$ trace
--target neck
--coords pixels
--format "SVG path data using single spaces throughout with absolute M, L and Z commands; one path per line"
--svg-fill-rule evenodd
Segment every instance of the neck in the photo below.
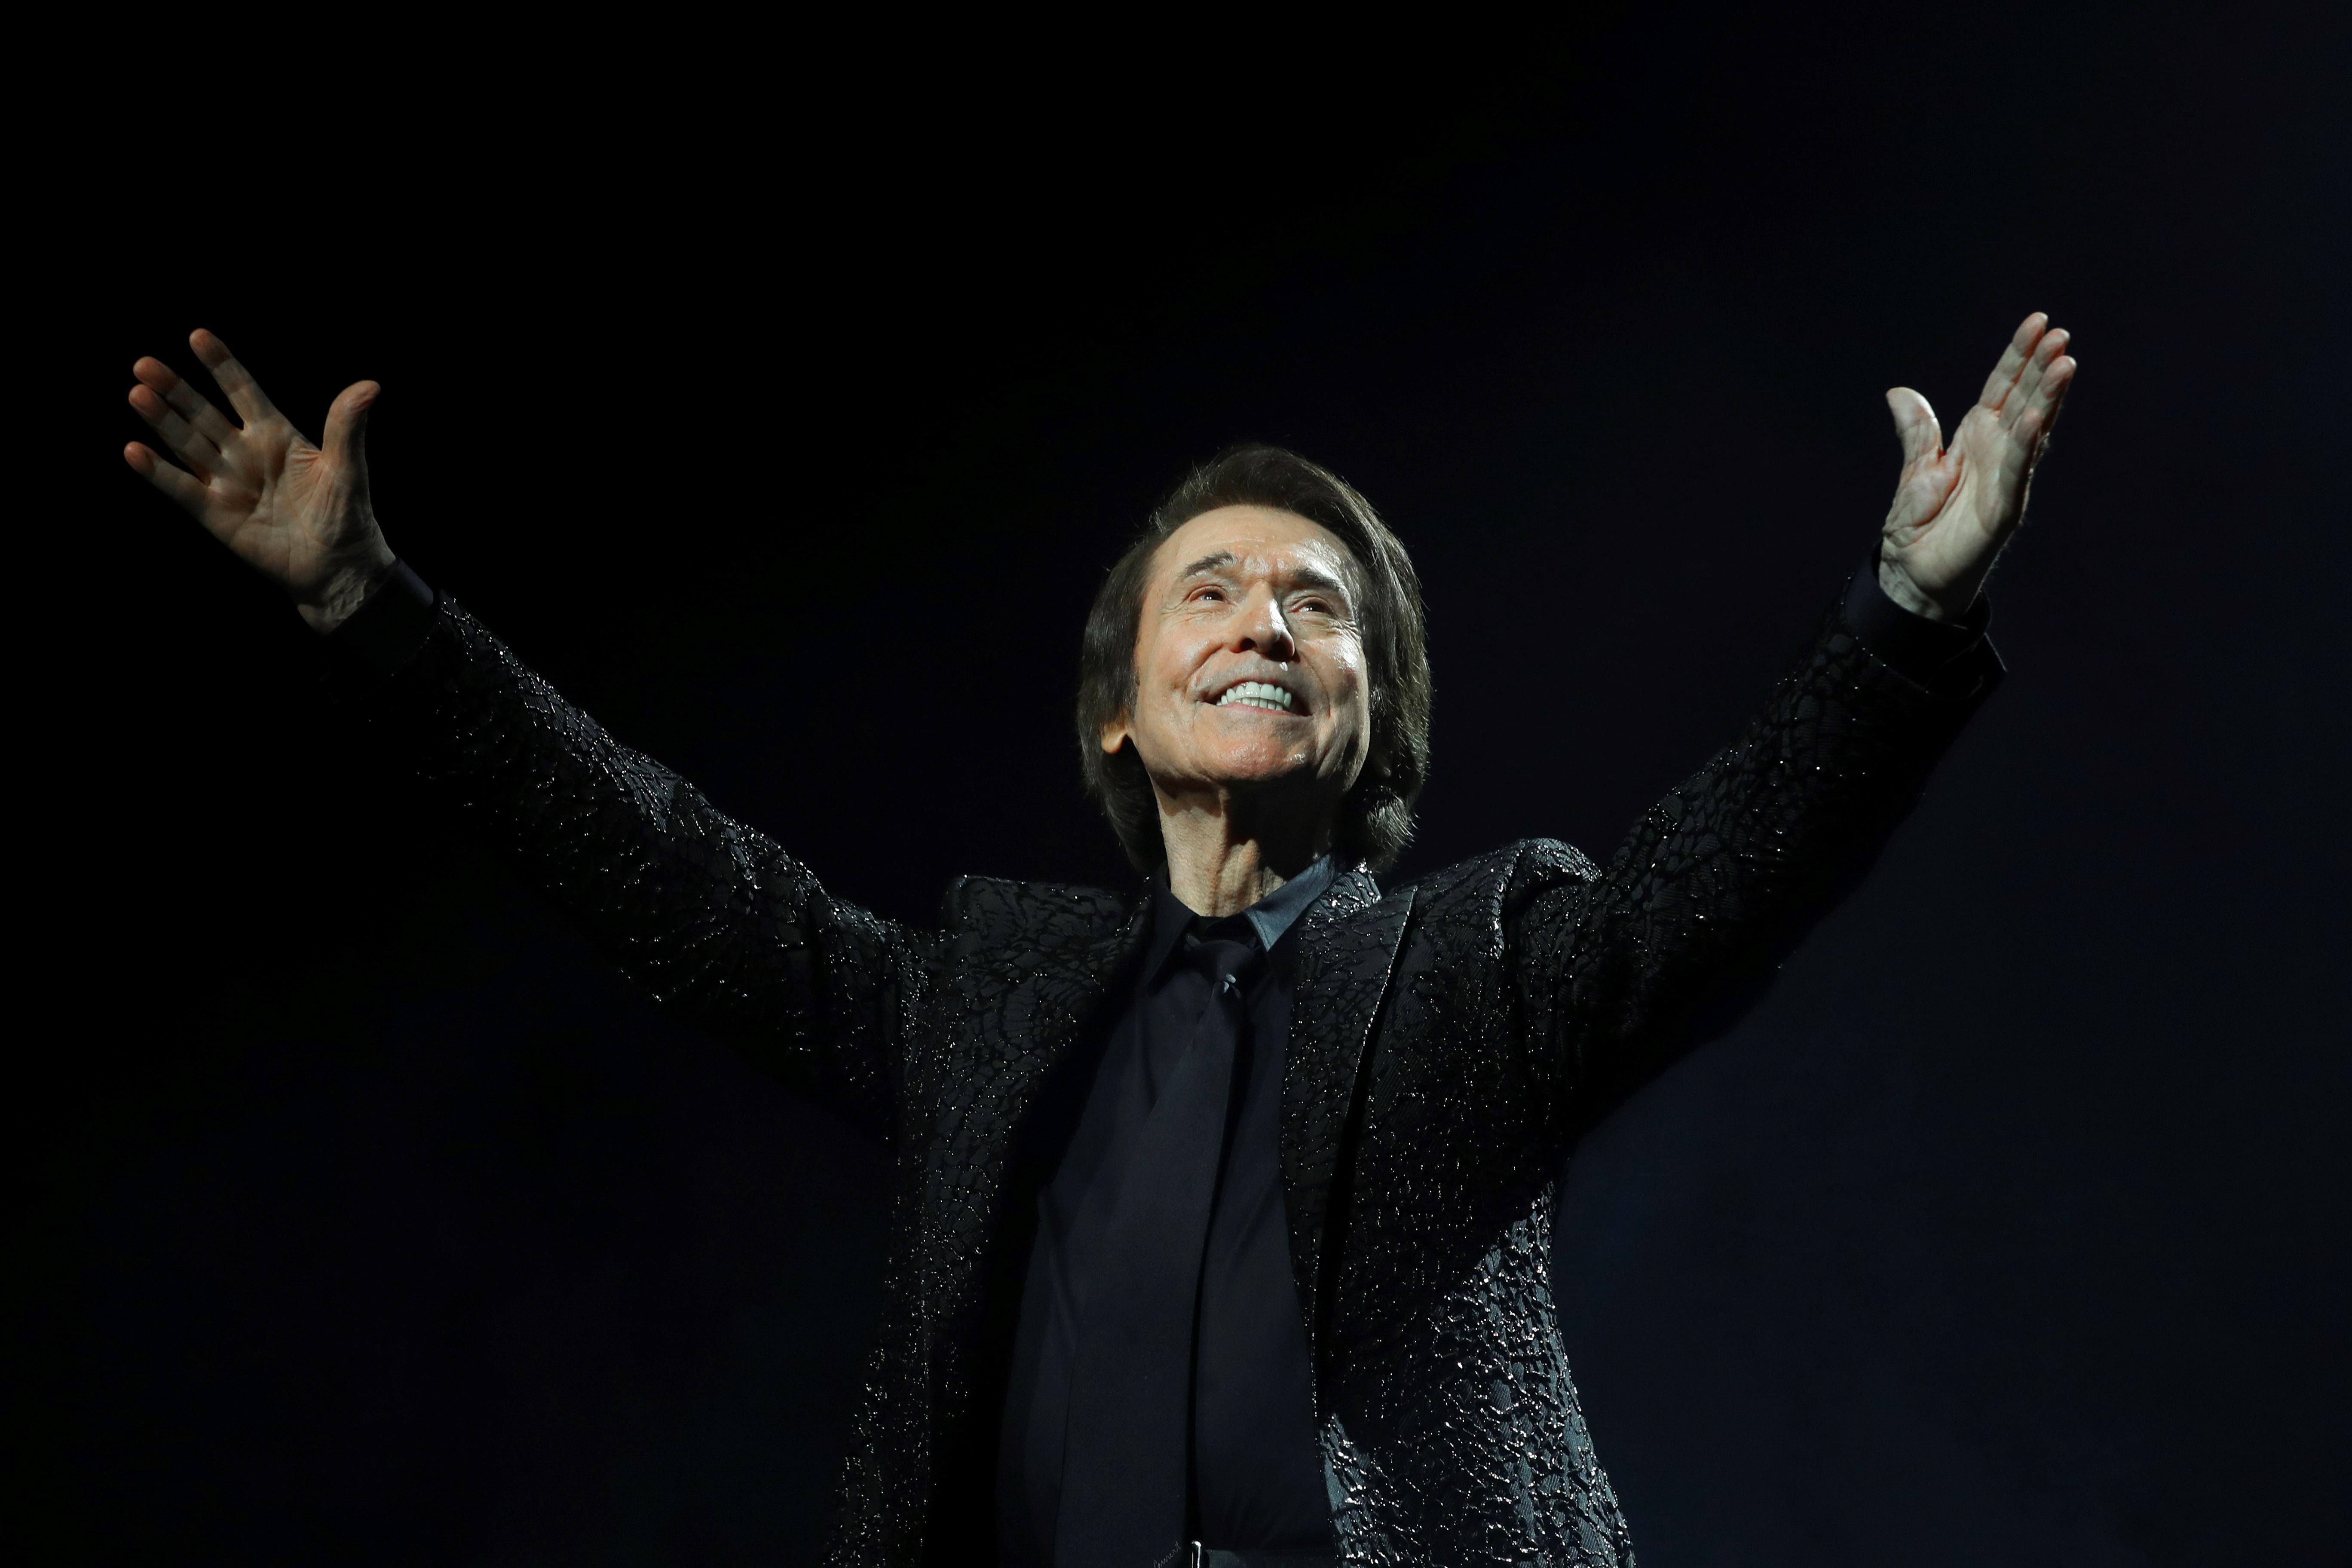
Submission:
M 1333 825 L 1328 820 L 1249 822 L 1236 813 L 1230 796 L 1203 806 L 1178 805 L 1163 795 L 1159 805 L 1171 892 L 1194 913 L 1218 918 L 1241 912 L 1266 898 L 1330 849 Z

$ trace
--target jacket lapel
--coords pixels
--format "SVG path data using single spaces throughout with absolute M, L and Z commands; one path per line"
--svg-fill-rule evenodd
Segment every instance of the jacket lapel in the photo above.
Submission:
M 967 940 L 984 957 L 976 963 L 959 952 L 948 964 L 963 1018 L 962 1033 L 978 1046 L 978 1061 L 1003 1074 L 1006 1100 L 995 1107 L 1017 1120 L 1045 1076 L 1062 1062 L 1135 962 L 1149 931 L 1150 894 L 1125 895 L 1054 889 L 1045 898 L 1021 885 L 971 879 L 959 887 L 954 917 L 972 933 Z
M 1010 1037 L 1027 1037 L 1037 1070 L 1059 1066 L 1088 1027 L 1096 1023 L 1114 994 L 1123 995 L 1150 929 L 1149 894 L 1135 900 L 1123 921 L 1103 928 L 1082 944 L 1041 962 L 1031 986 L 1034 1012 L 1028 1029 L 1008 1028 Z
M 1320 1368 L 1326 1252 L 1337 1205 L 1334 1191 L 1374 1024 L 1393 973 L 1413 899 L 1412 889 L 1382 900 L 1370 872 L 1360 868 L 1341 876 L 1317 907 L 1303 917 L 1285 1076 L 1279 1148 L 1294 1271 L 1307 1321 L 1310 1352 Z

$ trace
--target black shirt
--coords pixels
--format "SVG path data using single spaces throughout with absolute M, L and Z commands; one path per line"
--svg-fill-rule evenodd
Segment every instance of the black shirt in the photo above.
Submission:
M 1194 915 L 1159 879 L 1149 935 L 1133 997 L 1108 1037 L 1068 1147 L 1039 1198 L 1038 1230 L 1020 1310 L 1000 1457 L 999 1540 L 1008 1564 L 1050 1564 L 1060 1501 L 1068 1374 L 1084 1303 L 1121 1281 L 1097 1277 L 1103 1237 L 1087 1227 L 1081 1211 L 1098 1184 L 1153 1180 L 1131 1155 L 1139 1144 L 1133 1132 L 1210 999 L 1206 976 L 1181 960 L 1188 942 L 1247 940 L 1269 954 L 1248 983 L 1248 1030 L 1237 1047 L 1226 1147 L 1205 1243 L 1193 1370 L 1192 1530 L 1205 1544 L 1231 1549 L 1329 1548 L 1330 1507 L 1312 1414 L 1312 1383 L 1304 1318 L 1292 1271 L 1277 1139 L 1293 984 L 1291 926 L 1329 887 L 1335 869 L 1324 859 L 1244 913 L 1216 921 Z

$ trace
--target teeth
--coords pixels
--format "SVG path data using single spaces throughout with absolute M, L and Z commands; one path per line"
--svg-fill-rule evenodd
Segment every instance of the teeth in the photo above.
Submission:
M 1269 683 L 1254 681 L 1244 681 L 1226 690 L 1218 700 L 1217 706 L 1244 703 L 1276 709 L 1287 712 L 1295 708 L 1295 697 L 1286 689 Z

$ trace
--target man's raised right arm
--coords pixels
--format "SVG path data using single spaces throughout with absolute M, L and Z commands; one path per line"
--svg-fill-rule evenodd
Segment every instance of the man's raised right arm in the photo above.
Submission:
M 790 1080 L 824 1095 L 872 1131 L 887 1129 L 896 1098 L 900 1016 L 921 982 L 923 936 L 829 899 L 808 869 L 770 840 L 718 812 L 688 783 L 604 733 L 457 605 L 436 595 L 394 559 L 372 512 L 361 437 L 377 386 L 359 382 L 334 400 L 320 445 L 313 447 L 278 412 L 217 338 L 199 331 L 190 340 L 242 420 L 234 425 L 159 360 L 140 360 L 131 402 L 185 469 L 133 443 L 125 459 L 241 557 L 284 587 L 309 625 L 330 637 L 369 690 L 365 705 L 391 744 L 479 826 L 532 882 L 580 918 L 627 973 L 679 1015 L 729 1035 Z

